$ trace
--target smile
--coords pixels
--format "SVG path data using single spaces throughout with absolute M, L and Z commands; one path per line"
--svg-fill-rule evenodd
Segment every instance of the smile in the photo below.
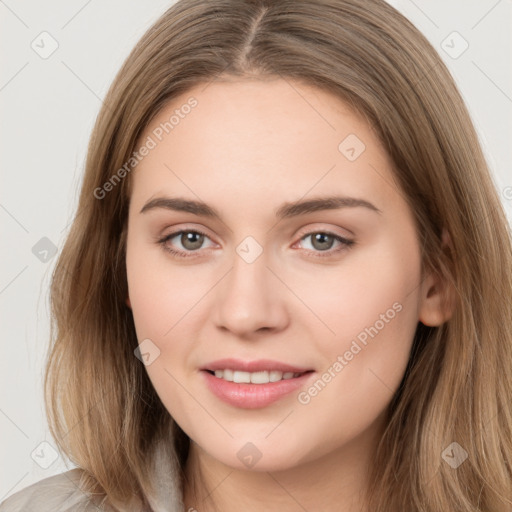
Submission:
M 227 370 L 202 370 L 198 373 L 203 376 L 206 387 L 215 397 L 232 406 L 242 409 L 256 409 L 265 407 L 282 399 L 303 387 L 316 374 L 313 370 L 302 373 L 298 373 L 275 371 L 264 371 L 250 372 Z

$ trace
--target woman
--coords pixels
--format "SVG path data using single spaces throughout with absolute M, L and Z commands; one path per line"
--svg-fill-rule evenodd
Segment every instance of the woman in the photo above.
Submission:
M 264 0 L 180 0 L 149 30 L 129 56 L 110 89 L 92 135 L 78 211 L 52 280 L 54 328 L 46 382 L 49 419 L 57 443 L 78 468 L 35 484 L 6 500 L 0 510 L 222 510 L 423 511 L 508 511 L 512 505 L 512 374 L 512 246 L 509 228 L 465 106 L 443 62 L 418 30 L 384 1 L 340 0 L 268 2 Z

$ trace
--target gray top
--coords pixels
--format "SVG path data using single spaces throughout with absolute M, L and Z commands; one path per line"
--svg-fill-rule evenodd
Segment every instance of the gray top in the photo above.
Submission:
M 113 510 L 109 507 L 98 506 L 91 501 L 89 496 L 80 489 L 79 484 L 83 470 L 76 468 L 60 474 L 46 478 L 19 491 L 0 503 L 0 512 L 93 512 Z M 171 448 L 172 442 L 166 442 L 160 441 L 156 446 L 154 454 L 153 479 L 157 491 L 155 496 L 148 497 L 152 510 L 143 512 L 184 512 L 185 508 L 182 499 L 182 493 L 176 456 Z M 128 504 L 121 512 L 135 512 L 135 509 Z M 138 508 L 136 512 L 142 512 Z
M 81 471 L 80 469 L 73 469 L 61 474 L 46 478 L 27 487 L 19 491 L 8 498 L 0 504 L 0 512 L 48 512 L 52 511 L 59 512 L 87 512 L 92 511 L 96 512 L 99 510 L 78 487 Z

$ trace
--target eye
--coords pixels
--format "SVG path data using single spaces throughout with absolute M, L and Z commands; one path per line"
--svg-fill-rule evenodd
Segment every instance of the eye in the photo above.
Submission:
M 196 230 L 180 230 L 167 235 L 158 241 L 164 250 L 180 258 L 193 257 L 198 256 L 199 250 L 203 248 L 205 240 L 211 240 L 206 234 Z M 338 253 L 351 247 L 355 242 L 330 232 L 321 231 L 311 232 L 301 237 L 300 241 L 311 239 L 310 243 L 311 249 L 306 249 L 310 252 L 316 257 L 327 257 Z M 176 244 L 182 245 L 181 246 L 176 249 Z M 337 248 L 331 249 L 337 243 Z
M 210 238 L 205 234 L 196 230 L 180 230 L 165 236 L 165 237 L 158 241 L 165 250 L 178 257 L 185 257 L 196 256 L 193 253 L 201 249 L 205 240 Z M 172 247 L 177 243 L 181 244 L 181 248 L 176 249 Z M 172 243 L 175 238 L 176 242 Z
M 317 253 L 326 253 L 324 254 L 314 254 L 314 256 L 324 257 L 332 255 L 341 251 L 346 250 L 352 246 L 355 242 L 330 232 L 316 231 L 305 235 L 301 239 L 301 241 L 311 239 L 310 244 L 312 252 Z M 331 250 L 333 246 L 337 241 L 338 245 L 336 249 Z

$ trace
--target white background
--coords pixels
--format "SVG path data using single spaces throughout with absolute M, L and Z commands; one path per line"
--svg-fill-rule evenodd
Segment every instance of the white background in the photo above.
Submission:
M 42 399 L 42 365 L 49 335 L 48 287 L 56 256 L 44 263 L 33 254 L 32 247 L 45 236 L 60 250 L 76 204 L 88 139 L 103 98 L 118 69 L 137 41 L 149 27 L 173 2 L 160 0 L 146 2 L 131 0 L 56 0 L 49 2 L 0 0 L 0 55 L 1 157 L 0 219 L 2 242 L 0 276 L 0 299 L 2 339 L 0 402 L 0 500 L 34 482 L 72 467 L 58 458 L 47 468 L 39 467 L 52 461 L 54 441 L 48 434 Z M 509 218 L 512 219 L 512 172 L 510 168 L 512 135 L 512 0 L 395 0 L 390 2 L 408 17 L 429 39 L 449 66 L 470 109 Z M 43 59 L 30 46 L 46 30 L 58 43 L 58 48 L 49 58 Z M 463 40 L 451 34 L 456 30 L 470 46 L 457 59 L 448 55 L 442 47 L 453 53 L 462 49 Z

